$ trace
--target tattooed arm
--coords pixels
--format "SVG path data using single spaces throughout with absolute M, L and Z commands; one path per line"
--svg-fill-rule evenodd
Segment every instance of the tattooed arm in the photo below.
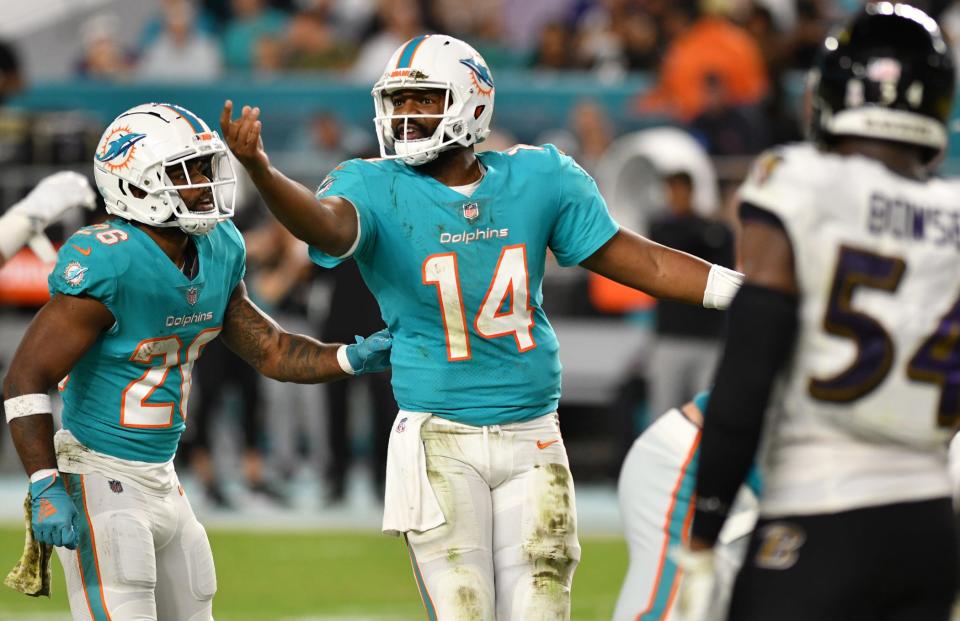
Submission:
M 89 297 L 56 294 L 36 315 L 25 334 L 15 354 L 3 383 L 3 397 L 7 399 L 33 394 L 45 394 L 57 384 L 96 341 L 100 334 L 114 323 L 114 317 L 104 304 Z M 44 413 L 12 419 L 9 424 L 11 435 L 25 470 L 29 474 L 42 469 L 53 469 L 57 468 L 53 442 L 54 427 L 52 415 Z
M 337 359 L 338 344 L 325 344 L 308 336 L 288 333 L 253 303 L 248 297 L 245 284 L 241 282 L 233 292 L 225 316 L 222 337 L 227 346 L 256 369 L 266 376 L 280 381 L 302 383 L 318 383 L 338 379 L 348 375 L 341 367 Z

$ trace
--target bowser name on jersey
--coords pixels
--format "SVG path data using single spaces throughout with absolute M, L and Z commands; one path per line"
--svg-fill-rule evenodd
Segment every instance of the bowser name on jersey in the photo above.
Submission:
M 873 192 L 869 198 L 868 229 L 872 235 L 889 235 L 896 239 L 910 239 L 931 243 L 937 246 L 953 246 L 960 251 L 960 212 L 953 210 L 930 205 L 920 205 L 903 198 L 887 196 L 879 192 Z

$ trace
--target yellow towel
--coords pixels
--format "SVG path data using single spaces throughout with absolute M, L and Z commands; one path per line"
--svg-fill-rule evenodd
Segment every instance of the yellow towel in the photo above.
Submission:
M 39 543 L 34 539 L 31 522 L 32 522 L 31 499 L 28 492 L 24 504 L 25 527 L 26 531 L 24 550 L 20 559 L 4 580 L 4 584 L 13 589 L 32 597 L 45 596 L 49 597 L 51 592 L 51 581 L 52 575 L 50 563 L 53 552 L 53 546 Z

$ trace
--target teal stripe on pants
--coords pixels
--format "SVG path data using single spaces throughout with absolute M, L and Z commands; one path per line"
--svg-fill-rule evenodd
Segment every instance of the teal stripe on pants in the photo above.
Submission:
M 64 473 L 64 479 L 79 516 L 76 525 L 78 537 L 78 546 L 77 551 L 80 561 L 81 576 L 84 586 L 84 594 L 94 621 L 112 621 L 102 597 L 102 590 L 99 571 L 97 563 L 95 538 L 91 530 L 91 526 L 85 506 L 85 496 L 83 475 Z
M 678 491 L 668 527 L 669 537 L 668 550 L 681 544 L 684 536 L 683 528 L 695 491 L 698 456 L 696 455 L 688 466 Z M 658 620 L 662 618 L 667 608 L 678 570 L 676 565 L 668 556 L 664 560 L 662 571 L 657 591 L 654 597 L 653 604 L 647 612 L 638 616 L 636 621 Z
M 437 617 L 435 609 L 424 582 L 415 555 L 409 542 L 405 537 L 410 558 L 418 588 L 420 592 L 422 600 L 425 606 L 429 621 L 437 621 Z

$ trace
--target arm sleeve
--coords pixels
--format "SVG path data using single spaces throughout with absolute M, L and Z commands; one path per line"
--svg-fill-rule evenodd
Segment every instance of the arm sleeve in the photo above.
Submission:
M 559 180 L 560 186 L 559 211 L 552 230 L 548 244 L 562 267 L 570 266 L 578 264 L 590 256 L 614 236 L 619 231 L 619 226 L 610 215 L 607 206 L 594 181 L 573 159 L 565 155 L 557 153 L 559 160 Z
M 358 236 L 350 250 L 342 256 L 336 257 L 329 255 L 314 247 L 309 247 L 309 256 L 314 263 L 326 268 L 335 267 L 352 256 L 365 254 L 372 246 L 377 231 L 375 215 L 368 188 L 368 181 L 361 172 L 362 160 L 351 160 L 340 165 L 326 177 L 319 187 L 316 194 L 317 198 L 338 197 L 346 199 L 354 206 L 358 220 Z
M 697 502 L 692 529 L 692 535 L 712 543 L 716 540 L 740 485 L 744 483 L 755 457 L 762 430 L 765 412 L 775 378 L 791 354 L 797 330 L 797 297 L 771 289 L 747 284 L 741 288 L 728 310 L 728 337 L 705 414 L 696 485 Z
M 751 490 L 755 496 L 759 497 L 761 492 L 761 477 L 757 466 L 754 462 L 747 475 L 745 483 Z M 706 412 L 709 404 L 710 390 L 706 390 L 699 393 L 693 398 L 693 402 L 702 413 Z

